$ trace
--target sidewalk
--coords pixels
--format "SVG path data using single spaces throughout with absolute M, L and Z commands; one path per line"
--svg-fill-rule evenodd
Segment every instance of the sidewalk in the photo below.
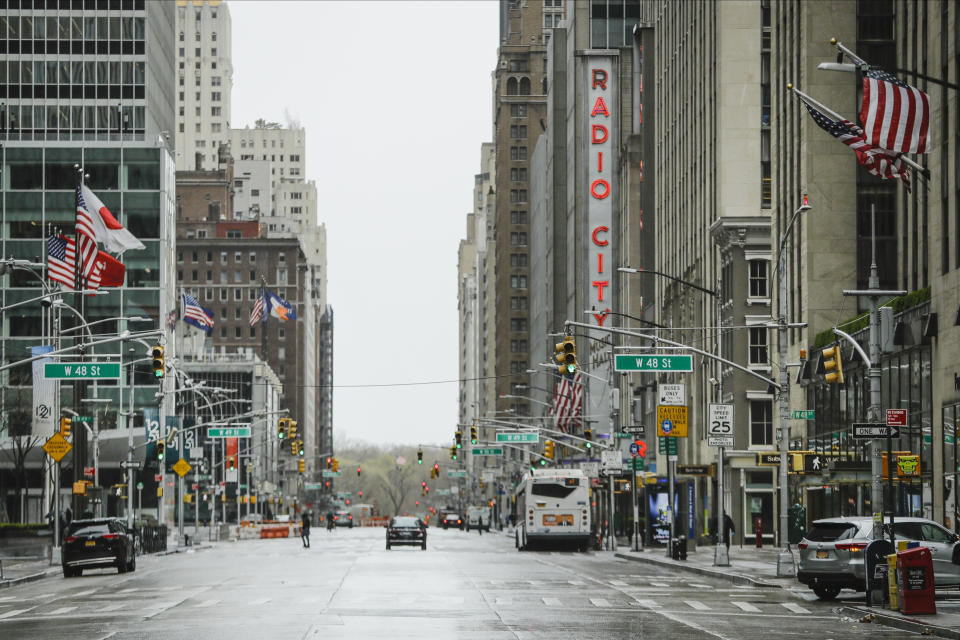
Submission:
M 631 551 L 629 545 L 619 546 L 614 556 L 632 561 L 642 562 L 729 581 L 734 584 L 787 589 L 806 589 L 796 578 L 781 578 L 776 576 L 778 549 L 774 547 L 757 548 L 732 546 L 729 551 L 730 567 L 713 566 L 715 547 L 711 546 L 701 547 L 688 553 L 687 561 L 674 560 L 667 557 L 665 548 L 657 547 L 638 552 Z M 838 602 L 842 606 L 837 610 L 843 615 L 863 623 L 875 623 L 917 633 L 960 640 L 960 603 L 954 598 L 950 600 L 937 598 L 938 615 L 908 616 L 899 612 L 877 607 L 870 608 L 858 598 L 855 602 L 846 603 Z

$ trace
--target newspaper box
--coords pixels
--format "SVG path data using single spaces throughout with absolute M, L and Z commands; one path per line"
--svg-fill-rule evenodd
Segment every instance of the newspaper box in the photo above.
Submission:
M 933 567 L 930 549 L 925 547 L 919 547 L 897 552 L 897 559 L 898 595 L 900 611 L 905 615 L 918 614 L 936 614 Z

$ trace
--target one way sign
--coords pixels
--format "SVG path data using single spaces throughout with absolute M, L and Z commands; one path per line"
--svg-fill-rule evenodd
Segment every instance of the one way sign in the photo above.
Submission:
M 870 439 L 873 438 L 899 437 L 900 431 L 898 426 L 889 425 L 881 423 L 854 423 L 852 434 L 854 438 Z

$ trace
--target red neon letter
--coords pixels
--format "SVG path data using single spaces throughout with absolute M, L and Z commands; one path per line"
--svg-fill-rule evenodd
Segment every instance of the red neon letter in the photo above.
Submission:
M 602 152 L 598 152 L 597 156 L 598 164 L 597 170 L 602 173 L 603 171 L 603 154 Z
M 603 254 L 599 252 L 597 256 L 598 260 L 598 267 L 597 272 L 599 273 L 603 273 Z
M 607 141 L 608 137 L 608 131 L 606 127 L 602 125 L 595 124 L 591 126 L 591 142 L 594 144 L 601 144 Z
M 601 313 L 596 313 L 592 314 L 596 320 L 599 326 L 603 326 L 605 320 L 608 315 L 609 309 L 608 309 Z
M 597 100 L 596 100 L 591 113 L 591 117 L 595 117 L 599 114 L 609 117 L 609 112 L 602 96 L 598 96 Z
M 592 88 L 595 89 L 599 86 L 602 90 L 606 90 L 606 86 L 607 74 L 605 70 L 599 69 L 592 69 Z
M 595 228 L 592 233 L 591 236 L 592 241 L 598 246 L 607 246 L 610 242 L 607 240 L 602 240 L 597 236 L 601 233 L 605 233 L 609 231 L 608 227 L 601 225 Z
M 610 195 L 610 188 L 609 184 L 606 180 L 600 179 L 596 179 L 591 185 L 591 193 L 595 198 L 599 199 L 603 199 Z M 598 185 L 603 187 L 603 194 L 598 193 L 597 189 Z
M 598 289 L 598 301 L 601 302 L 603 301 L 603 291 L 604 287 L 609 286 L 609 281 L 593 281 L 592 285 Z

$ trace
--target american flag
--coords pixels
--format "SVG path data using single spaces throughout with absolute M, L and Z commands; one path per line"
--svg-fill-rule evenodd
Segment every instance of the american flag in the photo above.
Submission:
M 557 429 L 566 433 L 582 424 L 582 401 L 583 393 L 581 372 L 577 372 L 573 378 L 562 375 L 556 384 L 551 411 L 554 418 L 554 423 Z
M 98 252 L 97 238 L 92 216 L 83 197 L 82 189 L 78 187 L 76 193 L 76 211 L 75 234 L 79 244 L 80 254 L 81 276 L 83 280 L 90 280 L 96 267 Z M 92 288 L 88 283 L 88 288 Z
M 195 298 L 189 294 L 183 292 L 183 319 L 193 319 L 195 325 L 208 329 L 214 327 L 214 318 L 203 309 Z
M 909 172 L 899 153 L 880 148 L 865 141 L 863 131 L 860 127 L 844 119 L 836 121 L 830 118 L 805 101 L 803 102 L 816 124 L 855 151 L 859 163 L 863 166 L 872 174 L 881 178 L 892 178 L 899 177 L 909 190 L 911 185 Z
M 59 283 L 72 290 L 75 283 L 75 241 L 61 236 L 49 236 L 47 240 L 48 244 L 48 277 L 52 280 Z M 102 263 L 95 261 L 95 267 L 86 283 L 86 288 L 95 290 L 99 288 L 102 272 Z
M 869 69 L 863 76 L 863 94 L 860 117 L 864 130 L 864 139 L 868 143 L 889 151 L 903 153 L 926 153 L 930 114 L 928 94 L 904 83 L 882 69 Z
M 253 327 L 263 319 L 263 315 L 264 301 L 263 296 L 259 296 L 256 301 L 250 315 L 250 326 Z

